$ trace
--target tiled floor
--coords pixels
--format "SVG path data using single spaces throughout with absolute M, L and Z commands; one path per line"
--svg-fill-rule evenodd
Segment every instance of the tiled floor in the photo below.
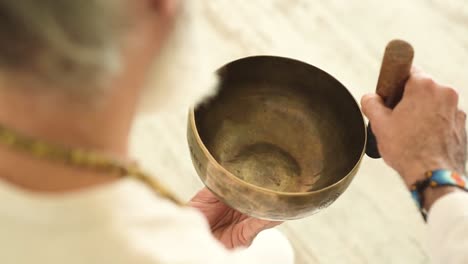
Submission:
M 203 6 L 203 32 L 208 52 L 206 59 L 214 70 L 230 60 L 250 55 L 271 54 L 296 58 L 320 67 L 336 77 L 351 90 L 356 99 L 375 88 L 382 52 L 387 42 L 393 38 L 402 38 L 412 42 L 416 51 L 415 63 L 442 82 L 458 88 L 461 95 L 460 104 L 468 111 L 468 5 L 465 0 L 395 0 L 391 1 L 363 0 L 260 0 L 240 1 L 220 0 L 210 1 L 201 1 Z M 359 172 L 348 191 L 328 209 L 314 216 L 284 224 L 282 229 L 292 241 L 297 253 L 297 263 L 428 263 L 428 258 L 424 248 L 425 228 L 398 176 L 381 162 L 365 159 Z M 156 174 L 181 196 L 188 199 L 201 185 L 191 164 L 185 139 L 186 111 L 169 115 L 156 116 L 139 122 L 133 134 L 133 151 L 145 167 Z

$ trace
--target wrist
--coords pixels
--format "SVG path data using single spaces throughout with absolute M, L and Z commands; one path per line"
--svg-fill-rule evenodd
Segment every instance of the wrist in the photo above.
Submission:
M 459 171 L 456 167 L 450 165 L 446 162 L 441 161 L 437 160 L 431 160 L 433 161 L 421 162 L 414 162 L 412 165 L 402 169 L 399 173 L 405 182 L 408 188 L 417 182 L 425 179 L 425 173 L 443 168 L 444 169 L 449 170 L 454 172 L 463 173 L 463 171 Z
M 436 201 L 447 194 L 455 192 L 459 190 L 468 191 L 467 181 L 466 177 L 457 173 L 457 172 L 445 169 L 439 169 L 426 172 L 424 178 L 415 182 L 410 188 L 412 196 L 420 210 L 425 221 L 428 212 Z
M 444 196 L 449 194 L 452 193 L 462 191 L 458 188 L 453 186 L 439 186 L 441 187 L 433 188 L 428 188 L 423 192 L 424 198 L 425 196 L 424 205 L 423 204 L 424 208 L 428 213 L 431 208 L 435 202 Z

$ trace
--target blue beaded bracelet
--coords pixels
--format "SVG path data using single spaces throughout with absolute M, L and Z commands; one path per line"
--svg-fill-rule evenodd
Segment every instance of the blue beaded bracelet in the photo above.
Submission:
M 464 176 L 452 171 L 443 169 L 439 169 L 425 173 L 426 178 L 423 180 L 417 182 L 411 186 L 411 194 L 423 217 L 425 221 L 427 217 L 427 212 L 424 207 L 424 192 L 428 187 L 435 188 L 443 186 L 451 186 L 459 188 L 468 192 L 468 188 L 467 184 L 468 180 L 466 176 Z

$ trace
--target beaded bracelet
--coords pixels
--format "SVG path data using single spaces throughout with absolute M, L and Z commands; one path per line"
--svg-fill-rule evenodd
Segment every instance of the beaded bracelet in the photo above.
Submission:
M 435 188 L 445 186 L 451 186 L 456 187 L 468 192 L 468 187 L 467 185 L 468 179 L 464 176 L 452 171 L 444 169 L 440 169 L 436 170 L 425 172 L 425 179 L 419 181 L 412 185 L 410 189 L 412 196 L 422 215 L 425 222 L 427 218 L 427 211 L 424 207 L 424 192 L 428 187 Z

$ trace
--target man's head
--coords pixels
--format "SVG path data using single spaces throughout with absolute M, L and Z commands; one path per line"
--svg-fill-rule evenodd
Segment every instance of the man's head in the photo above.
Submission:
M 81 1 L 52 1 L 48 0 L 42 1 L 28 0 L 24 1 L 0 0 L 0 69 L 4 78 L 8 75 L 14 75 L 33 79 L 43 82 L 71 88 L 70 85 L 76 81 L 88 80 L 92 82 L 118 70 L 119 63 L 118 46 L 116 39 L 123 27 L 122 10 L 122 5 L 112 4 L 112 1 L 89 1 L 85 4 Z
M 192 27 L 196 24 L 195 10 L 186 3 L 179 3 L 175 0 L 91 0 L 87 1 L 65 0 L 58 1 L 48 0 L 0 0 L 0 82 L 7 85 L 0 85 L 1 89 L 18 89 L 20 93 L 45 95 L 51 94 L 80 99 L 90 103 L 110 97 L 117 93 L 131 104 L 136 104 L 132 100 L 143 97 L 144 111 L 148 111 L 150 107 L 172 104 L 168 97 L 170 95 L 190 99 L 182 102 L 184 106 L 203 95 L 211 84 L 211 75 L 205 73 L 205 68 L 197 64 L 199 50 L 195 32 Z M 184 94 L 172 92 L 185 89 Z M 120 99 L 119 104 L 127 103 Z

